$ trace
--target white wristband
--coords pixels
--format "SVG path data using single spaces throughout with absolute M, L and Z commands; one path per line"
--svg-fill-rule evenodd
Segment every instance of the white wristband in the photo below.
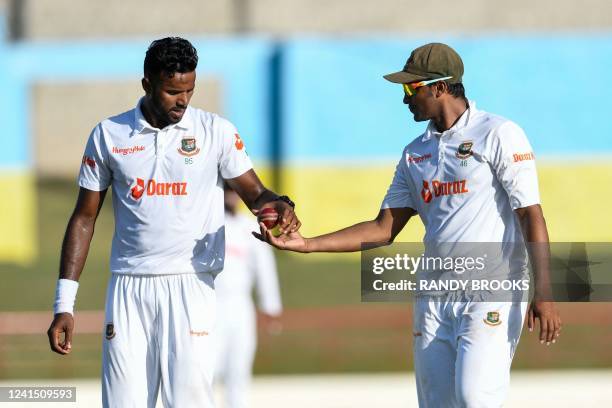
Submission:
M 68 313 L 73 314 L 74 305 L 79 284 L 78 282 L 73 280 L 67 279 L 59 279 L 57 283 L 55 300 L 54 307 L 54 314 L 63 313 Z

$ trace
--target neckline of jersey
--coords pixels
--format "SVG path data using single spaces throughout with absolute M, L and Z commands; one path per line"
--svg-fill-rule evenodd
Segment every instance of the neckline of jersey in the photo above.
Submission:
M 425 142 L 429 140 L 434 136 L 441 136 L 445 133 L 449 133 L 452 134 L 456 132 L 460 129 L 467 127 L 469 123 L 471 118 L 477 113 L 476 103 L 471 100 L 468 103 L 468 109 L 465 111 L 451 128 L 443 132 L 439 132 L 435 127 L 433 121 L 430 121 L 424 134 L 421 142 Z
M 187 106 L 184 115 L 178 123 L 169 125 L 161 129 L 155 128 L 147 121 L 142 112 L 141 107 L 144 98 L 142 96 L 138 102 L 134 110 L 134 115 L 133 130 L 131 136 L 142 133 L 145 129 L 150 130 L 156 132 L 175 128 L 179 128 L 185 130 L 189 130 L 191 121 L 191 106 Z

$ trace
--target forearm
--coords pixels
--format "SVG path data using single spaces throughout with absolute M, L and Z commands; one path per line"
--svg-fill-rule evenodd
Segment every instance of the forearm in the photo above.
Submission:
M 375 220 L 359 223 L 343 229 L 330 233 L 311 238 L 306 238 L 307 252 L 350 252 L 361 251 L 364 243 L 376 243 L 378 246 L 387 244 L 392 241 L 391 231 L 386 230 Z
M 94 231 L 95 221 L 95 217 L 80 216 L 73 214 L 69 221 L 63 241 L 60 263 L 60 268 L 59 279 L 68 279 L 78 281 L 85 263 Z
M 242 175 L 233 179 L 229 179 L 225 180 L 233 190 L 237 192 L 245 204 L 251 211 L 260 209 L 266 203 L 276 200 L 279 196 L 277 194 L 269 190 L 262 184 L 254 170 L 251 169 Z
M 552 300 L 550 272 L 550 251 L 549 238 L 544 217 L 540 205 L 525 208 L 524 211 L 518 213 L 524 238 L 527 246 L 534 276 L 535 292 L 535 296 L 544 300 Z
M 250 200 L 250 202 L 245 202 L 247 206 L 248 206 L 250 210 L 258 210 L 265 204 L 275 200 L 279 197 L 277 194 L 267 189 L 263 188 L 259 195 Z

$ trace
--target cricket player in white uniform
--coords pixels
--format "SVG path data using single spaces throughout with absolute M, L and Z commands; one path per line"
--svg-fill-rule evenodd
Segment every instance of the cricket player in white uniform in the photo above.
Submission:
M 80 192 L 64 238 L 54 310 L 55 315 L 48 332 L 51 349 L 60 354 L 69 354 L 72 348 L 73 310 L 78 284 L 93 234 L 96 219 L 108 188 L 112 186 L 115 228 L 110 261 L 111 277 L 107 291 L 103 345 L 102 402 L 105 407 L 155 407 L 160 385 L 164 407 L 213 407 L 212 385 L 214 354 L 210 335 L 215 329 L 216 304 L 213 279 L 223 269 L 225 245 L 224 232 L 223 179 L 236 190 L 249 209 L 255 213 L 264 207 L 274 207 L 281 216 L 282 229 L 292 230 L 300 227 L 290 200 L 276 195 L 264 187 L 253 170 L 242 140 L 231 123 L 217 115 L 188 106 L 195 87 L 197 56 L 196 50 L 187 40 L 175 37 L 154 41 L 145 54 L 143 84 L 145 95 L 134 109 L 102 121 L 94 129 L 87 143 L 79 177 Z
M 547 268 L 548 234 L 540 205 L 533 151 L 522 129 L 507 119 L 478 110 L 473 102 L 468 102 L 462 83 L 463 63 L 458 54 L 446 44 L 433 43 L 414 49 L 402 71 L 385 76 L 386 80 L 403 85 L 404 99 L 416 121 L 430 120 L 428 128 L 404 149 L 391 184 L 376 218 L 329 234 L 305 239 L 298 233 L 281 234 L 277 238 L 261 224 L 261 238 L 279 248 L 303 252 L 331 252 L 360 251 L 362 243 L 391 243 L 412 216 L 418 214 L 425 226 L 424 244 L 479 242 L 520 244 L 526 241 L 532 246 L 535 275 L 535 295 L 529 307 L 528 327 L 533 330 L 536 317 L 540 322 L 540 343 L 555 343 L 561 327 L 561 321 L 550 293 Z M 414 306 L 414 348 L 418 398 L 420 407 L 500 407 L 508 391 L 510 366 L 519 339 L 527 304 L 523 302 L 480 302 L 468 297 L 454 298 L 455 292 L 438 296 L 419 296 Z M 526 257 L 504 259 L 510 268 L 522 268 Z M 526 256 L 524 243 L 521 247 Z
M 224 388 L 224 408 L 245 408 L 249 406 L 248 400 L 257 340 L 256 308 L 253 301 L 252 292 L 255 287 L 260 312 L 266 326 L 271 329 L 280 327 L 279 318 L 282 312 L 281 298 L 274 256 L 271 247 L 253 238 L 252 232 L 258 229 L 257 221 L 238 212 L 239 196 L 226 184 L 225 189 L 225 227 L 226 239 L 225 264 L 223 272 L 215 279 L 215 291 L 217 299 L 217 327 L 213 337 L 217 349 L 215 369 L 215 381 L 222 381 Z

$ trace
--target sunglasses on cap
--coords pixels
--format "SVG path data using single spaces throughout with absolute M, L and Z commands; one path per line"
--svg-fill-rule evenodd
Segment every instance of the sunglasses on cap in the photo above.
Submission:
M 418 88 L 429 85 L 433 83 L 445 80 L 452 79 L 452 75 L 447 77 L 439 78 L 428 80 L 406 84 L 406 83 L 402 84 L 403 86 L 404 91 L 405 95 L 409 97 L 413 96 Z

